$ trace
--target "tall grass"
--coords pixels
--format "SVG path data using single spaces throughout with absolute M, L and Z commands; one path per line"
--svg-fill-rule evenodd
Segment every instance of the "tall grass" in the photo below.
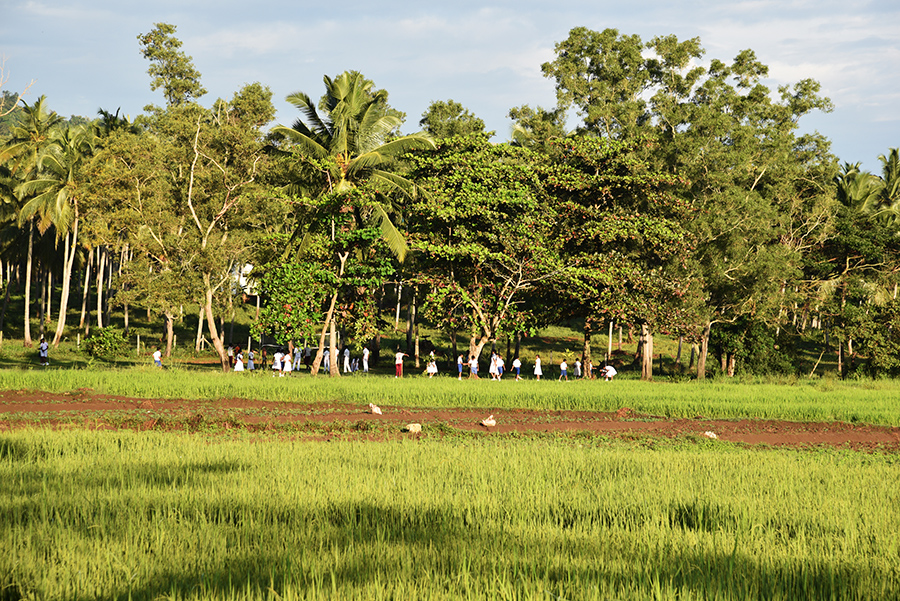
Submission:
M 788 384 L 757 383 L 753 384 L 720 380 L 704 382 L 643 382 L 635 380 L 559 382 L 551 380 L 514 382 L 458 381 L 452 377 L 427 378 L 416 376 L 397 380 L 391 377 L 357 375 L 335 379 L 297 375 L 290 378 L 273 378 L 269 375 L 227 374 L 178 369 L 161 371 L 149 367 L 118 370 L 0 370 L 0 389 L 57 392 L 90 389 L 98 393 L 140 398 L 197 399 L 243 398 L 275 401 L 373 403 L 386 406 L 462 408 L 529 408 L 555 410 L 613 411 L 626 406 L 643 413 L 668 417 L 747 418 L 782 419 L 800 421 L 842 421 L 900 426 L 900 382 L 890 381 L 845 382 L 821 380 L 800 381 Z
M 0 598 L 73 599 L 883 599 L 900 597 L 900 498 L 897 461 L 890 456 L 772 451 L 746 452 L 720 446 L 670 447 L 657 449 L 542 441 L 483 441 L 307 444 L 260 439 L 251 444 L 148 433 L 19 431 L 0 435 L 0 590 Z

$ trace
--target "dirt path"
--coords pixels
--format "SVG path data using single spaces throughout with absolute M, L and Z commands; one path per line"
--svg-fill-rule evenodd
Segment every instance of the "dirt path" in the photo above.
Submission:
M 0 432 L 23 427 L 79 427 L 105 429 L 123 428 L 191 431 L 214 428 L 317 433 L 317 438 L 348 437 L 387 438 L 401 436 L 401 428 L 410 422 L 436 427 L 439 432 L 457 430 L 496 435 L 515 433 L 581 433 L 612 438 L 658 437 L 673 438 L 714 434 L 718 440 L 748 444 L 796 447 L 828 447 L 900 453 L 900 428 L 842 423 L 806 423 L 770 420 L 667 419 L 638 414 L 625 407 L 614 413 L 492 409 L 497 425 L 489 428 L 480 424 L 489 412 L 468 409 L 440 410 L 383 406 L 383 415 L 372 415 L 365 406 L 342 404 L 297 404 L 234 399 L 216 401 L 150 400 L 100 395 L 88 390 L 67 393 L 48 393 L 28 391 L 0 391 Z

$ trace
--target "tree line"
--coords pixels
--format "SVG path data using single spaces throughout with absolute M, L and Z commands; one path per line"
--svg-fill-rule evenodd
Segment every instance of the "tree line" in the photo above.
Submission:
M 511 140 L 493 144 L 483 122 L 454 100 L 431 102 L 414 134 L 400 133 L 406 115 L 390 106 L 388 94 L 355 70 L 324 78 L 325 92 L 318 101 L 302 91 L 287 97 L 301 115 L 290 125 L 271 125 L 275 115 L 269 88 L 256 82 L 204 107 L 201 79 L 170 24 L 160 23 L 137 39 L 154 89 L 163 91 L 165 106 L 150 105 L 135 120 L 101 109 L 95 119 L 62 120 L 42 96 L 30 104 L 6 91 L 0 113 L 0 192 L 3 196 L 1 274 L 6 289 L 2 325 L 13 280 L 25 286 L 24 345 L 32 345 L 30 300 L 37 295 L 42 313 L 58 298 L 54 346 L 76 325 L 67 322 L 70 304 L 81 294 L 81 332 L 90 328 L 91 290 L 96 298 L 96 325 L 108 327 L 110 306 L 122 307 L 127 330 L 129 309 L 163 316 L 170 353 L 174 326 L 186 304 L 200 305 L 198 339 L 205 328 L 224 368 L 228 369 L 223 319 L 240 299 L 239 276 L 253 280 L 260 309 L 252 330 L 286 344 L 303 338 L 319 341 L 313 369 L 344 340 L 359 345 L 379 342 L 383 305 L 406 294 L 410 341 L 419 318 L 447 332 L 453 344 L 475 355 L 502 335 L 515 338 L 573 317 L 584 323 L 584 358 L 590 358 L 592 336 L 621 325 L 640 332 L 644 378 L 652 377 L 653 333 L 667 333 L 698 348 L 697 377 L 704 378 L 710 350 L 722 371 L 795 372 L 799 344 L 815 335 L 823 353 L 835 352 L 841 374 L 894 375 L 900 368 L 900 343 L 897 258 L 900 167 L 897 148 L 880 157 L 884 171 L 877 176 L 832 155 L 824 135 L 799 133 L 801 117 L 832 108 L 811 78 L 772 90 L 763 84 L 768 71 L 751 50 L 701 66 L 704 52 L 699 39 L 652 38 L 575 27 L 541 69 L 556 84 L 556 107 L 513 107 Z

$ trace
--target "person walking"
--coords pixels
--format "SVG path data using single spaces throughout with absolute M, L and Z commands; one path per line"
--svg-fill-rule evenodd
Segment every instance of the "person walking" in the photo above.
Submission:
M 345 346 L 343 353 L 344 365 L 343 370 L 345 374 L 351 372 L 351 363 L 350 365 L 351 353 L 349 347 Z
M 44 337 L 41 337 L 39 347 L 39 360 L 41 366 L 49 366 L 49 346 Z
M 560 363 L 560 371 L 561 369 L 560 375 L 558 379 L 560 381 L 564 379 L 568 382 L 568 377 L 567 373 L 568 367 L 567 361 L 564 357 Z
M 244 372 L 244 356 L 242 351 L 237 347 L 235 357 L 234 372 Z
M 542 372 L 541 359 L 539 355 L 535 356 L 534 370 L 534 374 L 537 380 L 541 380 Z
M 521 368 L 521 361 L 517 356 L 513 361 L 512 366 L 515 373 L 515 381 L 519 381 L 522 379 L 520 374 Z
M 255 370 L 255 362 L 254 364 L 255 355 L 251 348 L 248 352 L 248 370 L 252 372 L 253 371 Z
M 363 350 L 362 356 L 363 360 L 363 372 L 367 374 L 369 370 L 369 356 L 370 352 L 366 345 Z
M 457 358 L 458 376 L 458 381 L 459 379 L 461 382 L 465 362 L 464 357 L 462 353 L 460 353 Z
M 161 359 L 162 355 L 160 348 L 160 347 L 157 346 L 154 353 L 152 354 L 155 366 L 160 367 L 162 367 Z
M 574 377 L 577 379 L 581 377 L 582 376 L 581 369 L 582 365 L 580 359 L 576 358 L 576 360 L 574 364 Z

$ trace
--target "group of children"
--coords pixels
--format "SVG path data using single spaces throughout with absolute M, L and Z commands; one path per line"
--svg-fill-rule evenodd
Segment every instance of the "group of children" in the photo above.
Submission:
M 462 380 L 465 365 L 469 365 L 469 379 L 479 379 L 479 365 L 477 357 L 473 354 L 467 362 L 461 353 L 457 359 L 458 379 Z M 497 353 L 492 351 L 490 360 L 489 373 L 493 381 L 500 381 L 505 371 L 505 360 Z M 582 369 L 582 362 L 576 358 L 574 365 L 574 378 L 591 378 L 595 375 L 593 365 L 589 361 L 583 374 Z M 606 365 L 600 369 L 597 375 L 609 381 L 618 373 L 612 365 Z M 543 375 L 541 356 L 536 354 L 534 364 L 534 376 L 539 381 Z M 512 367 L 516 381 L 522 380 L 521 373 L 522 361 L 516 356 L 512 363 Z M 567 359 L 563 358 L 560 364 L 560 373 L 559 380 L 569 380 Z M 429 370 L 429 378 L 432 375 Z

